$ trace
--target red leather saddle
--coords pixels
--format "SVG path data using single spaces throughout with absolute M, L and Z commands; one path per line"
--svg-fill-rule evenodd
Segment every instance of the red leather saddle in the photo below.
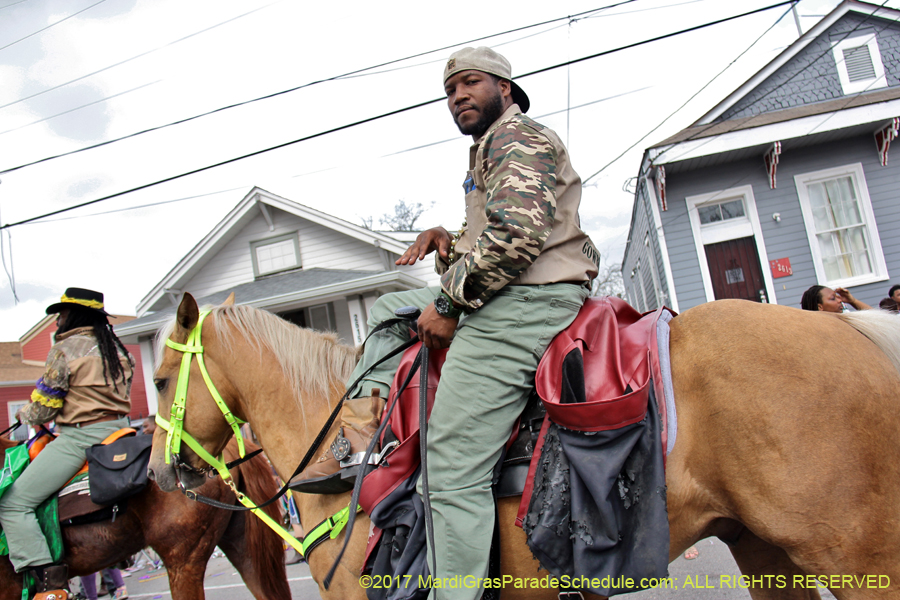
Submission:
M 652 379 L 658 400 L 664 398 L 657 346 L 657 321 L 667 308 L 643 315 L 618 297 L 589 298 L 571 325 L 553 340 L 538 367 L 535 387 L 549 415 L 533 455 L 539 457 L 544 433 L 551 420 L 567 428 L 583 431 L 598 431 L 620 427 L 643 420 L 648 406 L 649 385 Z M 359 503 L 367 513 L 414 473 L 419 463 L 418 399 L 421 382 L 420 373 L 415 373 L 405 391 L 401 395 L 389 420 L 389 428 L 399 445 L 387 456 L 386 463 L 366 476 Z M 584 367 L 584 397 L 575 399 L 566 393 L 563 373 L 564 363 L 576 354 L 582 358 Z M 447 351 L 431 352 L 427 379 L 429 415 Z M 411 368 L 419 349 L 418 344 L 404 352 L 392 389 L 398 390 Z M 666 448 L 666 403 L 660 400 L 662 447 Z M 523 505 L 527 506 L 536 460 L 532 460 L 532 466 L 523 495 Z M 369 552 L 381 533 L 376 527 L 370 539 Z

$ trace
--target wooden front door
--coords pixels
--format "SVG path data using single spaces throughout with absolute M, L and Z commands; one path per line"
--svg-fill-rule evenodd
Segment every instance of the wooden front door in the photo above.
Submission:
M 742 299 L 760 302 L 768 301 L 764 281 L 754 237 L 750 236 L 704 246 L 715 299 Z

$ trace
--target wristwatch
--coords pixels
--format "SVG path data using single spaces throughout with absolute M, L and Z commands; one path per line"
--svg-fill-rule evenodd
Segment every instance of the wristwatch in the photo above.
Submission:
M 450 297 L 443 291 L 434 299 L 434 305 L 437 313 L 443 317 L 456 319 L 464 312 L 460 309 L 455 307 Z

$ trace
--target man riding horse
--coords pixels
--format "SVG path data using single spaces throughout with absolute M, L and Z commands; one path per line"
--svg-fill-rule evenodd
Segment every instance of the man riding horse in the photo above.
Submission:
M 44 449 L 0 499 L 0 526 L 7 536 L 12 564 L 18 573 L 31 569 L 37 583 L 36 600 L 64 600 L 68 597 L 66 564 L 55 564 L 35 514 L 35 509 L 73 477 L 85 462 L 85 449 L 101 442 L 109 435 L 129 425 L 128 414 L 131 408 L 130 392 L 135 361 L 113 331 L 104 308 L 102 293 L 78 288 L 68 288 L 60 301 L 46 308 L 47 314 L 58 313 L 56 342 L 49 352 L 44 373 L 37 383 L 29 404 L 18 411 L 16 418 L 23 423 L 37 426 L 54 420 L 59 430 L 59 437 Z
M 392 317 L 396 308 L 415 305 L 423 310 L 417 325 L 419 337 L 429 349 L 449 348 L 429 424 L 428 441 L 429 488 L 434 517 L 437 578 L 462 576 L 487 577 L 494 511 L 491 490 L 492 471 L 533 386 L 537 364 L 552 338 L 572 322 L 590 292 L 599 256 L 589 237 L 580 228 L 578 210 L 581 198 L 581 180 L 571 166 L 566 149 L 556 133 L 524 115 L 530 104 L 527 94 L 511 79 L 511 66 L 503 56 L 486 47 L 460 49 L 447 61 L 443 77 L 449 109 L 460 131 L 475 140 L 469 151 L 469 169 L 464 180 L 466 219 L 456 236 L 439 227 L 423 232 L 395 264 L 411 265 L 436 250 L 436 270 L 442 274 L 440 287 L 388 294 L 378 299 L 369 316 L 370 328 Z M 353 486 L 340 473 L 351 461 L 338 462 L 345 456 L 364 452 L 379 422 L 381 410 L 400 360 L 399 355 L 371 371 L 343 407 L 340 434 L 334 444 L 291 483 L 295 490 L 312 493 L 339 493 Z M 379 359 L 408 338 L 407 325 L 399 324 L 376 333 L 366 344 L 365 353 L 349 381 L 354 381 Z M 434 589 L 437 598 L 479 598 L 481 589 Z

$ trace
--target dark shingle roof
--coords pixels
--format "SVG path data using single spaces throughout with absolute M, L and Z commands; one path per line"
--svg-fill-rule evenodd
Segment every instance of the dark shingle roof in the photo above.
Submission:
M 313 268 L 303 269 L 273 275 L 202 297 L 196 298 L 199 306 L 221 304 L 233 291 L 235 294 L 235 302 L 242 304 L 250 303 L 287 294 L 333 285 L 379 274 L 379 272 L 368 271 Z M 177 307 L 173 306 L 163 310 L 148 314 L 129 322 L 127 327 L 141 326 L 147 323 L 166 322 L 175 312 Z

